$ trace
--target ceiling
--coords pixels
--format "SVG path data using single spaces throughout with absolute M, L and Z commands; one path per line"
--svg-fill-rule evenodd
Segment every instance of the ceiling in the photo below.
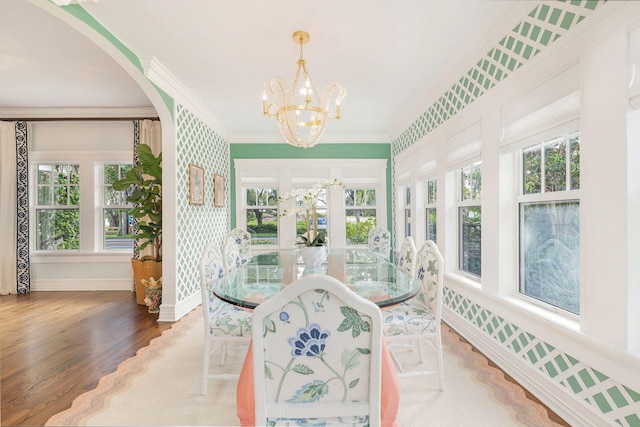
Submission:
M 247 0 L 93 0 L 82 3 L 83 7 L 126 46 L 138 55 L 155 57 L 215 119 L 220 132 L 232 142 L 270 140 L 277 141 L 275 121 L 261 115 L 261 98 L 265 84 L 271 77 L 282 77 L 292 82 L 300 49 L 290 37 L 295 30 L 308 30 L 312 39 L 303 49 L 310 76 L 319 90 L 336 80 L 348 90 L 342 105 L 342 120 L 329 123 L 323 139 L 331 141 L 388 142 L 407 127 L 460 76 L 532 9 L 537 2 L 493 0 L 327 0 L 321 1 L 287 0 L 269 1 Z M 75 29 L 47 11 L 53 7 L 44 0 L 1 0 L 0 5 L 0 117 L 16 117 L 12 109 L 68 107 L 150 107 L 151 102 L 130 76 L 99 47 Z

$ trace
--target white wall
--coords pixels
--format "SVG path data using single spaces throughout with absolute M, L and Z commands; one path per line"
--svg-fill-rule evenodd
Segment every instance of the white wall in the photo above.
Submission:
M 630 75 L 629 30 L 640 25 L 640 1 L 604 5 L 600 14 L 588 19 L 480 98 L 394 158 L 396 188 L 404 182 L 416 182 L 420 174 L 420 163 L 411 159 L 435 160 L 438 182 L 438 245 L 445 258 L 446 276 L 445 320 L 572 425 L 636 424 L 640 407 L 628 390 L 640 391 L 640 331 L 638 309 L 640 286 L 637 278 L 640 240 L 637 208 L 640 204 L 639 182 L 637 144 L 639 116 L 635 111 L 629 114 L 627 91 Z M 513 153 L 501 150 L 503 108 L 575 63 L 579 68 L 581 157 L 580 217 L 580 274 L 581 312 L 579 318 L 563 315 L 517 297 L 518 269 L 517 247 L 516 170 Z M 482 192 L 482 280 L 474 281 L 457 273 L 455 181 L 445 168 L 448 139 L 478 121 L 481 125 Z M 550 375 L 546 366 L 560 362 L 570 365 L 567 370 Z M 416 233 L 416 246 L 422 247 L 425 233 Z M 402 228 L 402 216 L 396 214 L 395 227 Z M 413 218 L 423 207 L 415 204 Z M 409 166 L 411 178 L 401 175 Z M 620 404 L 618 394 L 629 402 Z
M 34 221 L 35 215 L 31 212 L 31 231 L 30 236 L 31 260 L 31 291 L 106 290 L 132 290 L 133 279 L 130 261 L 132 255 L 131 251 L 119 252 L 106 252 L 99 249 L 101 245 L 101 233 L 93 228 L 99 213 L 95 208 L 94 188 L 99 185 L 98 178 L 94 172 L 95 165 L 100 162 L 132 162 L 133 154 L 133 125 L 131 120 L 124 121 L 74 121 L 32 122 L 29 126 L 28 135 L 30 146 L 30 189 L 31 207 L 34 201 L 33 183 L 35 179 L 33 165 L 40 161 L 71 161 L 79 163 L 82 182 L 80 190 L 81 216 L 80 221 L 81 225 L 80 250 L 69 253 L 34 251 L 37 226 Z

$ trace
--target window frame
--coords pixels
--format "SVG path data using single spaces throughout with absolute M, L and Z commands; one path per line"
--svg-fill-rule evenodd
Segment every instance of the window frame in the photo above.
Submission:
M 135 206 L 131 203 L 120 204 L 114 205 L 109 205 L 105 203 L 106 190 L 105 175 L 105 166 L 110 165 L 120 165 L 134 166 L 132 161 L 100 161 L 95 164 L 95 170 L 98 176 L 99 189 L 96 193 L 96 209 L 95 211 L 96 225 L 95 231 L 97 234 L 100 229 L 100 238 L 96 240 L 95 244 L 96 248 L 96 252 L 117 253 L 129 253 L 133 251 L 134 245 L 132 238 L 132 249 L 108 249 L 103 245 L 106 241 L 106 229 L 104 225 L 104 211 L 107 209 L 124 209 L 131 210 Z M 124 175 L 118 175 L 122 178 Z
M 279 215 L 279 205 L 277 198 L 281 193 L 276 183 L 270 182 L 268 183 L 249 183 L 241 188 L 242 194 L 242 208 L 238 210 L 238 211 L 243 213 L 244 223 L 244 229 L 248 231 L 247 218 L 248 211 L 252 210 L 263 209 L 275 210 L 276 216 L 277 231 L 276 234 L 276 243 L 272 245 L 270 244 L 259 244 L 252 241 L 251 245 L 260 248 L 268 248 L 279 247 L 281 238 L 280 234 L 281 230 L 281 223 Z M 267 189 L 275 191 L 276 197 L 274 204 L 269 204 L 269 200 L 267 197 L 267 205 L 249 205 L 248 200 L 248 190 L 257 190 L 259 189 Z M 256 204 L 258 201 L 258 197 L 256 192 Z
M 343 192 L 343 196 L 345 227 L 345 246 L 352 248 L 363 247 L 361 248 L 367 247 L 367 242 L 360 244 L 348 244 L 346 237 L 346 228 L 347 210 L 375 210 L 375 223 L 373 227 L 377 226 L 379 223 L 379 215 L 380 211 L 379 200 L 379 194 L 380 192 L 378 187 L 364 184 L 357 184 L 355 185 L 346 185 Z M 375 195 L 375 206 L 367 205 L 357 205 L 355 194 L 354 195 L 354 205 L 350 206 L 346 204 L 346 194 L 348 190 L 352 190 L 355 192 L 358 190 L 365 190 L 365 202 L 366 200 L 366 191 L 374 191 Z
M 456 224 L 457 242 L 456 269 L 457 273 L 476 281 L 480 281 L 482 277 L 482 237 L 480 239 L 480 274 L 478 275 L 463 269 L 463 251 L 465 246 L 463 241 L 462 220 L 462 210 L 469 208 L 476 208 L 480 209 L 480 215 L 482 212 L 482 161 L 475 158 L 466 162 L 456 169 Z M 477 198 L 464 199 L 463 190 L 463 180 L 462 175 L 465 170 L 473 169 L 478 168 L 480 172 L 480 187 Z M 480 221 L 480 235 L 482 236 L 482 221 Z
M 438 186 L 438 180 L 436 176 L 432 176 L 424 179 L 425 195 L 424 201 L 425 217 L 425 240 L 433 240 L 437 245 L 437 225 L 438 215 L 437 208 Z M 429 228 L 430 224 L 429 215 L 430 211 L 434 211 L 435 216 L 436 220 L 434 225 L 435 227 L 435 235 L 430 237 Z M 430 187 L 432 183 L 434 187 L 434 197 L 432 202 L 430 199 Z
M 573 135 L 578 134 L 578 140 L 580 144 L 580 129 L 565 130 L 560 127 L 554 137 L 550 132 L 554 129 L 547 130 L 543 141 L 537 142 L 530 140 L 528 144 L 524 144 L 514 152 L 516 165 L 514 169 L 517 176 L 517 184 L 515 202 L 516 230 L 514 234 L 517 266 L 515 270 L 516 278 L 514 286 L 514 296 L 522 300 L 564 317 L 574 320 L 578 320 L 580 315 L 522 292 L 524 269 L 524 257 L 521 234 L 524 220 L 521 216 L 522 205 L 539 205 L 553 203 L 560 203 L 577 202 L 580 211 L 580 189 L 566 188 L 572 186 L 571 171 L 571 141 Z M 546 176 L 545 169 L 545 146 L 549 146 L 563 136 L 566 142 L 565 175 L 565 190 L 553 191 L 547 191 L 545 187 Z M 541 180 L 539 193 L 525 193 L 525 182 L 524 153 L 528 151 L 533 147 L 540 147 L 541 153 L 541 168 L 540 172 Z

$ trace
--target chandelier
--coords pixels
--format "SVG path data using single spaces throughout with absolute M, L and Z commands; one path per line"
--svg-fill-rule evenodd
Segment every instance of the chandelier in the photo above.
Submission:
M 340 119 L 340 104 L 346 95 L 345 89 L 337 82 L 330 83 L 321 98 L 308 74 L 305 60 L 302 53 L 303 45 L 308 42 L 310 37 L 306 31 L 296 31 L 293 35 L 293 40 L 300 45 L 300 55 L 298 60 L 296 74 L 292 85 L 289 89 L 282 80 L 275 78 L 270 80 L 263 96 L 263 115 L 277 119 L 279 133 L 290 145 L 307 148 L 316 145 L 324 131 L 327 119 Z M 271 95 L 272 100 L 268 101 L 267 92 Z

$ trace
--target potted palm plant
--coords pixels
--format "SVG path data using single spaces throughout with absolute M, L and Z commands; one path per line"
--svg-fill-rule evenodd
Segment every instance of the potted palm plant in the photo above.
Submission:
M 162 196 L 161 192 L 162 182 L 162 153 L 155 157 L 149 145 L 141 144 L 136 149 L 139 159 L 139 163 L 126 173 L 125 177 L 112 183 L 113 190 L 124 191 L 131 189 L 130 193 L 127 197 L 127 202 L 134 204 L 134 208 L 130 210 L 129 214 L 138 220 L 138 231 L 135 238 L 140 241 L 139 250 L 152 247 L 152 254 L 144 256 L 139 259 L 132 257 L 132 264 L 136 288 L 136 299 L 138 304 L 145 305 L 145 287 L 143 281 L 149 282 L 151 278 L 158 279 L 162 278 Z

